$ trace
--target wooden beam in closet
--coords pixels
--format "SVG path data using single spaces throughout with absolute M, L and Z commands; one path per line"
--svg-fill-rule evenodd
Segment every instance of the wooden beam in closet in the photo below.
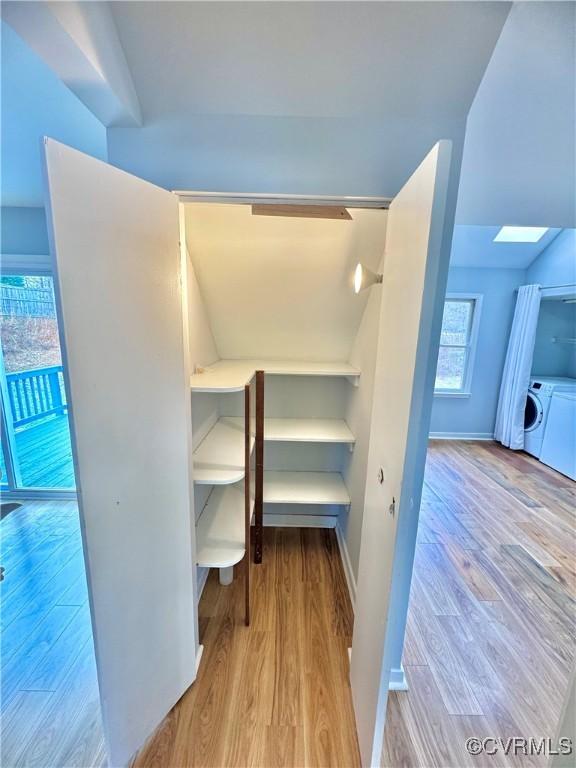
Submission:
M 254 533 L 255 537 L 254 558 L 254 562 L 258 564 L 262 562 L 263 516 L 263 493 L 264 469 L 264 371 L 259 369 L 256 373 L 256 419 L 255 452 L 256 458 L 255 481 L 255 528 Z
M 348 210 L 342 206 L 317 205 L 267 204 L 252 204 L 252 215 L 306 218 L 332 219 L 351 220 L 352 218 Z
M 251 499 L 250 484 L 251 474 L 250 470 L 251 456 L 251 383 L 245 384 L 245 427 L 244 431 L 245 435 L 244 443 L 245 453 L 245 470 L 244 481 L 245 503 L 245 540 L 246 550 L 244 558 L 245 572 L 245 625 L 249 627 L 250 621 L 250 574 L 251 552 L 250 542 L 251 528 Z

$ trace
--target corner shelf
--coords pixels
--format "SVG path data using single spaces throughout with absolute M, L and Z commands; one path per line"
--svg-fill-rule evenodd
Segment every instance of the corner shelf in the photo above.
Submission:
M 269 504 L 290 504 L 345 505 L 350 504 L 350 496 L 340 473 L 336 472 L 272 471 L 264 471 L 263 502 Z
M 345 362 L 313 362 L 266 360 L 221 360 L 211 365 L 206 367 L 202 373 L 193 374 L 190 379 L 191 390 L 195 392 L 235 392 L 242 391 L 244 387 L 252 378 L 256 370 L 262 370 L 269 375 L 328 376 L 345 377 L 356 383 L 360 375 L 360 370 Z
M 219 485 L 236 483 L 244 478 L 245 472 L 245 452 L 244 418 L 221 418 L 216 423 L 197 448 L 193 455 L 194 469 L 194 483 L 201 484 Z M 255 443 L 252 437 L 251 442 L 251 451 Z
M 246 551 L 245 542 L 245 508 L 244 485 L 239 484 L 215 487 L 210 495 L 206 504 L 196 524 L 196 536 L 197 564 L 204 567 L 223 568 L 230 567 L 241 561 Z

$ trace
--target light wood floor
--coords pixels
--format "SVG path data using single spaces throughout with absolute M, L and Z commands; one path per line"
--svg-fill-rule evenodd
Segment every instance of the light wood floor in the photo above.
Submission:
M 83 557 L 77 507 L 74 501 L 51 501 L 47 502 L 27 502 L 19 509 L 12 512 L 0 523 L 1 565 L 5 568 L 4 579 L 0 584 L 2 637 L 1 653 L 2 693 L 0 764 L 6 768 L 26 766 L 79 768 L 102 765 L 105 759 Z
M 434 442 L 429 451 L 404 662 L 411 691 L 390 695 L 383 765 L 398 768 L 544 766 L 546 758 L 470 757 L 463 747 L 468 736 L 553 736 L 575 650 L 575 561 L 574 517 L 576 485 L 529 457 L 486 443 Z M 348 681 L 347 647 L 350 643 L 352 613 L 333 532 L 307 529 L 266 529 L 264 565 L 252 568 L 254 615 L 250 629 L 242 623 L 242 579 L 220 588 L 215 572 L 209 579 L 200 606 L 201 637 L 205 647 L 199 677 L 136 760 L 137 768 L 273 766 L 355 768 L 359 763 Z M 36 503 L 12 513 L 1 524 L 2 562 L 7 574 L 2 586 L 2 766 L 81 768 L 103 765 L 104 757 L 76 507 L 72 502 Z
M 464 748 L 467 737 L 554 737 L 575 651 L 575 530 L 576 484 L 525 454 L 512 452 L 493 443 L 431 442 L 428 459 L 404 659 L 410 691 L 390 694 L 383 766 L 423 768 L 489 767 L 547 765 L 547 757 L 497 755 L 471 758 Z
M 265 528 L 263 564 L 252 567 L 254 611 L 250 628 L 243 626 L 242 579 L 227 587 L 219 587 L 216 573 L 211 574 L 200 603 L 201 640 L 205 648 L 198 679 L 170 715 L 159 732 L 137 759 L 134 766 L 165 768 L 189 766 L 238 767 L 311 766 L 340 766 L 350 768 L 360 765 L 348 677 L 348 648 L 351 639 L 352 611 L 333 530 Z

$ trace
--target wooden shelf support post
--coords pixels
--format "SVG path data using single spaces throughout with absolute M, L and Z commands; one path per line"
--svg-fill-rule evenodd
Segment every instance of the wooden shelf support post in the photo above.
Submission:
M 249 627 L 250 621 L 250 575 L 251 553 L 250 543 L 251 527 L 251 493 L 250 489 L 251 479 L 250 465 L 251 459 L 251 387 L 250 383 L 245 386 L 245 474 L 244 481 L 245 503 L 245 545 L 246 549 L 244 557 L 245 563 L 245 625 Z
M 255 525 L 254 536 L 255 540 L 254 557 L 254 563 L 262 563 L 263 534 L 263 493 L 264 471 L 264 379 L 265 375 L 263 369 L 256 371 L 256 412 L 255 445 L 256 466 L 255 473 Z

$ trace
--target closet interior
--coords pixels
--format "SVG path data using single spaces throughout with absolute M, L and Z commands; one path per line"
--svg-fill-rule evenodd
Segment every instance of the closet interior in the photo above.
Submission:
M 359 548 L 377 328 L 379 293 L 354 293 L 352 278 L 357 261 L 377 271 L 385 249 L 386 211 L 382 209 L 350 209 L 347 216 L 308 216 L 305 208 L 298 207 L 297 215 L 262 215 L 264 206 L 204 203 L 184 203 L 188 282 L 189 342 L 192 371 L 191 386 L 194 497 L 199 594 L 210 568 L 219 568 L 222 585 L 232 581 L 233 566 L 244 560 L 247 602 L 249 598 L 249 559 L 258 564 L 262 558 L 262 525 L 336 527 L 355 559 Z

